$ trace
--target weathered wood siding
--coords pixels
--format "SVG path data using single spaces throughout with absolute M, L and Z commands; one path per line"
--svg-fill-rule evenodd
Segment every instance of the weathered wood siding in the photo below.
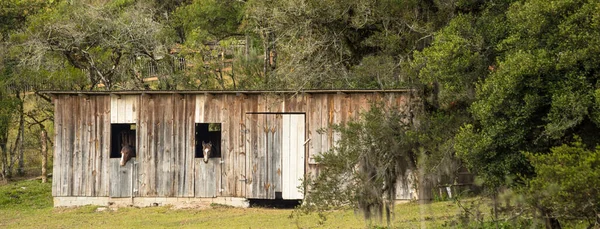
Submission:
M 138 188 L 135 196 L 194 197 L 227 196 L 261 198 L 274 198 L 276 192 L 286 192 L 286 184 L 308 173 L 318 174 L 318 165 L 314 163 L 314 157 L 321 152 L 329 150 L 339 138 L 329 126 L 357 118 L 360 112 L 369 109 L 369 101 L 382 101 L 392 106 L 402 107 L 407 102 L 408 94 L 403 92 L 385 93 L 301 93 L 297 94 L 257 93 L 225 93 L 211 94 L 207 93 L 165 94 L 142 94 L 113 96 L 106 94 L 82 96 L 63 94 L 57 95 L 55 105 L 55 159 L 53 189 L 53 196 L 107 196 L 111 195 L 109 172 L 118 169 L 108 161 L 110 153 L 110 123 L 136 123 L 137 176 Z M 221 123 L 221 158 L 212 158 L 207 164 L 195 158 L 195 123 Z M 284 138 L 295 138 L 307 141 L 293 143 L 302 145 L 297 158 L 285 162 L 283 157 L 288 153 L 284 146 L 292 143 L 282 143 Z M 302 125 L 285 129 L 283 118 L 287 114 L 302 116 Z M 303 165 L 297 168 L 298 173 L 286 174 L 285 167 L 292 164 Z
M 110 115 L 111 119 L 111 123 L 137 123 L 138 118 L 139 100 L 139 96 L 133 95 L 123 95 L 121 96 L 110 96 L 111 104 Z
M 139 115 L 140 122 L 137 134 L 138 141 L 137 158 L 139 162 L 139 196 L 182 197 L 194 197 L 194 154 L 195 150 L 194 137 L 194 125 L 195 95 L 171 95 L 147 95 L 141 96 L 141 111 Z
M 132 159 L 124 166 L 120 166 L 120 158 L 111 158 L 109 163 L 110 169 L 109 176 L 110 184 L 110 190 L 109 197 L 125 197 L 138 196 L 132 192 L 138 190 L 138 177 L 137 166 L 133 167 L 136 159 Z
M 194 161 L 196 170 L 195 177 L 195 197 L 214 197 L 219 196 L 219 192 L 218 187 L 220 187 L 221 177 L 221 169 L 220 158 L 210 158 L 208 162 L 209 163 L 205 163 L 202 158 L 196 158 Z
M 109 162 L 110 140 L 110 98 L 106 96 L 92 96 L 88 97 L 73 95 L 58 95 L 55 100 L 55 139 L 54 160 L 52 192 L 54 196 L 109 196 Z

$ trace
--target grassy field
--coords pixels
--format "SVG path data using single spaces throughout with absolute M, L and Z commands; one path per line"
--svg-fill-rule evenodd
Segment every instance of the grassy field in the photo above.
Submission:
M 148 228 L 165 228 L 169 227 L 186 228 L 365 228 L 368 224 L 362 219 L 360 215 L 351 210 L 340 210 L 326 213 L 326 220 L 322 223 L 316 214 L 297 216 L 292 217 L 294 209 L 286 209 L 250 208 L 245 209 L 220 206 L 214 206 L 209 209 L 191 209 L 175 210 L 168 207 L 130 208 L 109 209 L 102 211 L 98 211 L 99 206 L 88 206 L 76 208 L 52 208 L 51 186 L 34 180 L 16 182 L 0 186 L 0 228 Z M 420 205 L 413 203 L 401 204 L 396 206 L 393 228 L 441 228 L 448 222 L 456 218 L 459 211 L 455 203 L 446 201 Z M 373 226 L 385 224 L 380 222 L 374 222 Z

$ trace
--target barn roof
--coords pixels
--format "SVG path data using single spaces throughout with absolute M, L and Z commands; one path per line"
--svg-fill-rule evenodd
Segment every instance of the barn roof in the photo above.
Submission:
M 38 93 L 45 94 L 73 94 L 96 95 L 108 95 L 112 94 L 125 95 L 148 94 L 304 94 L 312 94 L 343 93 L 405 93 L 415 90 L 413 89 L 391 89 L 387 90 L 301 90 L 297 91 L 291 90 L 223 90 L 127 90 L 105 91 L 54 91 L 56 90 L 41 91 Z

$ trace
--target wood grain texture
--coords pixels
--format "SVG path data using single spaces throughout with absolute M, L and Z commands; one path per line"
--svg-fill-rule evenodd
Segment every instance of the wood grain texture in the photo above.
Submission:
M 73 94 L 57 94 L 55 101 L 55 133 L 54 160 L 52 192 L 53 196 L 107 196 L 117 194 L 111 185 L 113 181 L 113 171 L 119 170 L 110 161 L 110 145 L 111 123 L 136 123 L 137 181 L 139 185 L 138 196 L 192 197 L 197 196 L 226 196 L 256 198 L 275 198 L 275 192 L 285 192 L 285 186 L 308 173 L 317 174 L 319 165 L 314 162 L 314 156 L 331 149 L 340 136 L 331 130 L 331 125 L 344 123 L 358 118 L 361 111 L 369 110 L 370 101 L 381 101 L 389 105 L 402 108 L 409 101 L 407 93 L 399 91 L 387 93 L 343 93 L 321 92 L 291 94 L 287 93 L 185 93 L 123 94 L 119 97 L 107 94 L 91 94 L 86 97 Z M 199 164 L 195 158 L 195 123 L 221 123 L 221 158 L 210 158 L 212 165 Z M 289 120 L 291 126 L 287 135 L 291 139 L 299 139 L 294 142 L 284 143 L 285 127 L 283 119 L 287 115 L 298 115 L 295 121 Z M 299 150 L 288 163 L 284 160 L 291 147 Z M 295 178 L 286 178 L 286 164 L 302 165 L 287 172 Z M 307 146 L 303 145 L 308 138 Z
M 108 155 L 106 150 L 109 146 L 103 138 L 109 131 L 108 109 L 107 96 L 91 96 L 87 98 L 77 96 L 61 95 L 55 101 L 55 137 L 54 160 L 56 165 L 53 169 L 53 196 L 107 196 L 108 170 L 104 162 Z

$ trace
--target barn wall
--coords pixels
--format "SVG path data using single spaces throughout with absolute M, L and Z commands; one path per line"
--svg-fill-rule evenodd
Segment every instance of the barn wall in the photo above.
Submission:
M 308 142 L 305 146 L 305 173 L 318 174 L 318 166 L 314 162 L 315 155 L 330 149 L 339 137 L 328 126 L 357 118 L 360 112 L 369 109 L 369 101 L 378 100 L 390 105 L 401 106 L 407 102 L 407 93 L 320 93 L 278 94 L 272 93 L 250 94 L 151 94 L 122 96 L 117 100 L 111 95 L 91 95 L 87 97 L 72 95 L 57 95 L 55 102 L 55 159 L 53 189 L 53 196 L 110 196 L 109 178 L 110 123 L 137 123 L 137 170 L 138 190 L 136 196 L 147 197 L 200 197 L 219 196 L 246 197 L 249 185 L 246 184 L 251 166 L 248 153 L 251 144 L 248 140 L 251 133 L 246 119 L 250 113 L 296 113 L 305 114 L 305 138 Z M 221 149 L 221 158 L 212 158 L 209 165 L 195 158 L 194 123 L 221 123 L 222 132 Z
M 194 127 L 195 95 L 188 95 L 168 94 L 166 95 L 145 95 L 140 98 L 141 109 L 139 116 L 139 125 L 137 129 L 138 147 L 137 152 L 139 189 L 138 196 L 183 197 L 194 197 L 194 154 L 195 150 L 194 139 Z
M 110 100 L 108 96 L 92 96 L 88 97 L 73 95 L 59 95 L 55 100 L 55 138 L 54 161 L 52 190 L 53 196 L 108 196 L 109 188 L 109 174 L 110 126 Z

